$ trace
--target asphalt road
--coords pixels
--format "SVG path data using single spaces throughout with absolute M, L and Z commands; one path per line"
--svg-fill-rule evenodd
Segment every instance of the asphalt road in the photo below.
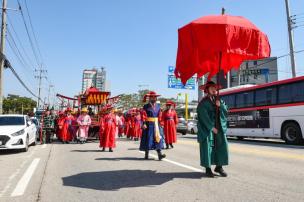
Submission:
M 105 152 L 100 152 L 97 142 L 91 142 L 83 145 L 77 144 L 64 145 L 59 143 L 44 146 L 40 145 L 31 147 L 27 153 L 9 152 L 0 151 L 0 201 L 20 201 L 24 202 L 41 201 L 57 202 L 66 201 L 181 201 L 285 201 L 295 202 L 304 200 L 304 146 L 289 146 L 276 141 L 242 141 L 230 140 L 230 165 L 225 168 L 229 175 L 227 178 L 217 177 L 213 179 L 204 177 L 204 171 L 199 165 L 198 145 L 193 135 L 187 135 L 180 138 L 174 149 L 164 151 L 167 155 L 167 159 L 163 161 L 157 161 L 155 152 L 151 152 L 151 160 L 143 160 L 144 155 L 138 151 L 138 142 L 130 141 L 123 139 L 118 140 L 117 147 L 113 153 Z

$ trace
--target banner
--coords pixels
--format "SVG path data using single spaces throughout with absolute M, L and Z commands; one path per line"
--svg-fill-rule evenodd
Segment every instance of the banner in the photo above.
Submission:
M 90 92 L 89 94 L 82 98 L 82 104 L 87 105 L 99 105 L 104 104 L 107 100 L 110 94 L 109 92 Z

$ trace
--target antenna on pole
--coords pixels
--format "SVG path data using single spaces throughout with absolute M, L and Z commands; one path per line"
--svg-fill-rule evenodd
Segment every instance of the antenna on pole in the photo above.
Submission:
M 224 15 L 226 10 L 224 9 L 226 8 L 222 7 L 222 13 L 221 11 L 222 15 Z

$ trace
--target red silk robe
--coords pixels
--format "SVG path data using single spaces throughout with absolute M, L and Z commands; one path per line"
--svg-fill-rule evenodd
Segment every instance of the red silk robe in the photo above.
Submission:
M 171 110 L 168 110 L 164 111 L 162 115 L 162 119 L 164 123 L 164 127 L 165 141 L 166 144 L 170 144 L 175 143 L 177 139 L 176 134 L 176 126 L 178 123 L 178 117 L 175 110 L 169 109 Z
M 138 138 L 142 137 L 141 136 L 142 131 L 141 126 L 141 120 L 142 122 L 141 116 L 142 115 L 138 114 L 134 116 L 133 119 L 133 128 L 132 126 L 133 137 Z
M 62 141 L 67 142 L 67 141 L 71 141 L 73 137 L 73 134 L 72 125 L 75 120 L 74 116 L 70 115 L 71 116 L 66 116 L 64 120 L 62 131 Z
M 125 135 L 129 138 L 130 137 L 131 125 L 131 115 L 127 115 L 125 121 Z
M 115 133 L 116 135 L 116 117 L 114 114 L 110 113 L 105 115 L 104 116 L 100 121 L 100 147 L 105 148 L 115 148 L 116 146 Z
M 65 118 L 66 117 L 62 116 L 58 118 L 57 122 L 58 126 L 56 134 L 58 138 L 58 139 L 62 140 L 62 135 L 63 127 Z

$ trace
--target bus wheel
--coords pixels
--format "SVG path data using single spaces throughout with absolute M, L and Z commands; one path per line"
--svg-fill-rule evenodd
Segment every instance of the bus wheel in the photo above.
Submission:
M 286 143 L 291 144 L 300 144 L 302 141 L 302 135 L 300 127 L 296 123 L 292 122 L 285 123 L 282 129 L 282 137 L 285 141 Z
M 237 136 L 237 140 L 243 140 L 244 138 L 245 137 L 239 136 Z

